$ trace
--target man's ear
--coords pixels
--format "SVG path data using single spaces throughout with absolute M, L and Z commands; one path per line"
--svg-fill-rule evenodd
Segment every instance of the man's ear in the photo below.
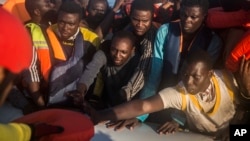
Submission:
M 40 10 L 36 8 L 35 10 L 34 8 L 34 13 L 36 16 L 40 16 L 41 14 Z
M 214 71 L 213 70 L 209 70 L 208 74 L 209 72 L 208 76 L 211 78 L 213 75 Z

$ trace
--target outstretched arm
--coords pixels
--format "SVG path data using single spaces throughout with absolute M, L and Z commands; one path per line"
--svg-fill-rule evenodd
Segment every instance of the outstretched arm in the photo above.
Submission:
M 133 100 L 129 102 L 119 105 L 109 109 L 97 112 L 93 111 L 90 111 L 91 116 L 94 123 L 98 123 L 104 121 L 110 120 L 111 121 L 115 121 L 127 119 L 130 119 L 143 114 L 150 113 L 162 110 L 164 108 L 163 103 L 161 99 L 160 95 L 155 95 L 153 96 L 143 100 L 139 99 L 137 100 Z

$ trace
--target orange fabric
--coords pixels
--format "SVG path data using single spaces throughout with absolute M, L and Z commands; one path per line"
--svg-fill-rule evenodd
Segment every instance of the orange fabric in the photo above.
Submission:
M 30 18 L 30 17 L 25 7 L 25 3 L 24 5 L 25 0 L 5 0 L 7 1 L 3 4 L 3 8 L 5 9 L 20 19 L 23 23 L 31 19 Z
M 42 76 L 43 76 L 46 81 L 48 81 L 49 76 L 51 67 L 51 62 L 49 50 L 48 48 L 44 49 L 37 49 L 37 53 L 39 60 L 42 60 L 40 65 L 41 69 Z
M 43 60 L 39 62 L 41 62 L 41 72 L 45 80 L 46 81 L 48 82 L 49 77 L 52 65 L 51 63 L 50 54 L 49 48 L 39 48 L 38 50 L 37 48 L 37 53 L 39 60 Z M 47 33 L 50 40 L 50 42 L 52 46 L 54 54 L 53 54 L 55 58 L 66 61 L 66 58 L 62 49 L 61 45 L 58 40 L 51 27 L 50 26 L 47 30 Z
M 250 58 L 250 31 L 246 33 L 242 39 L 236 46 L 232 51 L 228 58 L 227 57 L 226 64 L 226 68 L 233 72 L 236 72 L 238 70 L 241 60 L 241 59 L 244 54 L 247 60 Z
M 29 123 L 27 124 L 42 122 L 47 123 L 53 125 L 58 125 L 63 127 L 64 128 L 64 132 L 60 134 L 55 134 L 47 136 L 42 137 L 39 141 L 88 141 L 93 137 L 94 133 L 94 128 L 93 124 L 89 118 L 81 113 L 68 110 L 56 109 L 48 109 L 46 110 L 38 111 L 22 117 L 18 119 L 14 120 L 14 122 Z
M 55 58 L 66 61 L 66 58 L 60 43 L 59 42 L 54 32 L 53 31 L 52 27 L 50 27 L 47 29 L 47 33 L 51 43 L 53 49 L 54 55 Z M 54 26 L 55 28 L 55 25 Z

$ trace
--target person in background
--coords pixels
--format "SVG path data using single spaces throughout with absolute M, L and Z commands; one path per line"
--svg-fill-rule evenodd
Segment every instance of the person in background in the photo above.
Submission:
M 110 109 L 98 111 L 93 110 L 88 104 L 84 104 L 85 108 L 91 116 L 94 123 L 110 120 L 113 121 L 128 119 L 144 114 L 158 111 L 172 107 L 184 111 L 187 117 L 187 125 L 189 130 L 200 133 L 217 137 L 220 137 L 224 135 L 225 131 L 229 132 L 228 128 L 231 121 L 234 117 L 236 109 L 235 101 L 234 97 L 238 92 L 236 87 L 233 82 L 233 75 L 229 72 L 225 70 L 212 70 L 213 65 L 211 56 L 203 50 L 198 50 L 190 53 L 184 62 L 182 70 L 181 81 L 175 86 L 162 89 L 159 93 L 144 100 L 134 100 L 117 106 Z M 167 126 L 156 131 L 160 134 L 174 133 L 176 129 Z
M 85 70 L 80 79 L 78 85 L 82 85 L 86 89 L 77 90 L 81 92 L 75 94 L 70 92 L 68 95 L 74 98 L 75 103 L 83 103 L 83 97 L 86 101 L 86 95 L 79 95 L 79 93 L 83 93 L 87 91 L 90 85 L 94 82 L 94 78 L 96 78 L 98 73 L 100 72 L 102 76 L 104 84 L 104 89 L 102 94 L 104 106 L 102 107 L 97 107 L 102 109 L 109 108 L 122 103 L 127 102 L 126 96 L 119 93 L 124 85 L 125 85 L 133 74 L 139 61 L 139 55 L 135 53 L 135 37 L 131 32 L 122 30 L 115 33 L 111 41 L 107 41 L 102 44 L 102 49 L 98 51 L 94 56 L 92 61 L 87 65 Z M 116 126 L 114 130 L 117 130 L 124 127 L 123 124 L 127 125 L 128 129 L 133 129 L 140 121 L 144 122 L 139 118 L 135 118 L 114 124 L 115 123 L 108 123 L 107 126 Z
M 115 14 L 119 11 L 121 7 L 125 2 L 125 0 L 115 0 L 115 3 L 113 7 L 111 9 L 110 7 L 107 0 L 90 0 L 87 6 L 87 13 L 86 18 L 84 18 L 81 24 L 82 26 L 90 29 L 96 33 L 99 37 L 101 40 L 105 40 L 106 35 L 112 30 L 113 22 L 115 22 Z
M 28 68 L 31 62 L 32 56 L 32 45 L 29 34 L 28 34 L 23 25 L 19 20 L 1 7 L 0 8 L 0 19 L 5 19 L 0 22 L 0 57 L 1 55 L 0 64 L 0 107 L 4 103 L 14 83 L 15 79 L 24 69 Z M 0 131 L 1 133 L 0 140 L 5 141 L 26 141 L 40 138 L 40 137 L 56 133 L 61 133 L 63 130 L 63 128 L 59 126 L 49 125 L 45 123 L 30 124 L 16 123 L 10 123 L 6 124 L 0 123 Z M 15 33 L 15 38 L 13 38 L 13 33 Z
M 44 32 L 49 25 L 49 21 L 42 23 L 43 16 L 48 12 L 50 11 L 54 11 L 53 8 L 54 5 L 49 2 L 51 1 L 45 0 L 35 0 L 37 1 L 31 0 L 25 0 L 25 6 L 31 18 L 29 21 L 27 21 L 25 25 L 30 34 L 32 38 L 34 48 L 33 59 L 36 59 L 38 56 L 37 52 L 36 54 L 36 49 L 40 47 L 48 47 L 48 43 L 45 37 Z M 26 82 L 29 78 L 33 83 L 28 83 L 28 92 L 35 104 L 41 107 L 45 105 L 45 101 L 43 95 L 39 93 L 38 89 L 34 89 L 35 85 L 39 85 L 39 81 L 36 79 L 40 77 L 37 75 L 32 75 L 36 73 L 31 73 L 38 70 L 36 62 L 37 63 L 39 63 L 34 60 L 33 64 L 31 64 L 31 69 L 30 67 L 29 71 L 24 71 L 24 77 L 19 79 L 24 79 Z M 31 75 L 26 75 L 25 73 L 27 73 Z M 19 87 L 22 88 L 22 87 L 23 86 Z
M 43 101 L 42 102 L 35 102 L 40 106 L 45 106 L 62 103 L 64 104 L 68 103 L 67 98 L 64 94 L 68 91 L 75 89 L 76 83 L 84 69 L 86 64 L 91 60 L 93 55 L 98 48 L 100 43 L 98 36 L 94 33 L 85 28 L 79 27 L 81 19 L 82 11 L 81 7 L 73 1 L 67 1 L 62 3 L 61 7 L 59 8 L 58 13 L 57 23 L 48 27 L 45 32 L 36 28 L 31 32 L 34 47 L 36 51 L 37 56 L 33 57 L 32 63 L 29 69 L 25 71 L 23 76 L 22 83 L 24 89 L 31 93 L 29 94 L 34 96 L 36 101 L 36 98 L 42 97 Z M 37 35 L 41 35 L 45 33 L 46 37 L 39 36 Z
M 179 15 L 180 7 L 181 0 L 169 0 L 165 1 L 165 0 L 164 1 L 160 0 L 153 0 L 155 1 L 155 5 L 154 3 L 156 9 L 155 12 L 156 13 L 154 19 L 154 21 L 159 22 L 157 23 L 163 24 L 167 23 L 171 21 L 177 20 L 179 19 Z
M 180 78 L 179 78 L 181 70 L 182 65 L 189 53 L 189 52 L 200 49 L 205 50 L 209 53 L 212 58 L 214 65 L 219 57 L 221 50 L 222 44 L 221 40 L 218 35 L 204 25 L 204 21 L 206 16 L 209 4 L 207 0 L 181 0 L 180 16 L 180 20 L 171 22 L 164 24 L 158 29 L 154 44 L 153 58 L 152 60 L 151 69 L 148 80 L 144 87 L 143 92 L 149 95 L 155 94 L 162 89 L 171 86 L 175 86 L 179 82 Z M 166 115 L 170 115 L 170 118 L 174 124 L 184 126 L 185 119 L 181 112 L 175 109 L 172 111 L 170 110 L 162 111 L 156 114 L 161 116 Z M 165 124 L 162 125 L 169 124 L 169 121 L 160 121 Z M 154 121 L 159 122 L 158 118 L 155 118 Z M 178 124 L 174 123 L 177 122 Z

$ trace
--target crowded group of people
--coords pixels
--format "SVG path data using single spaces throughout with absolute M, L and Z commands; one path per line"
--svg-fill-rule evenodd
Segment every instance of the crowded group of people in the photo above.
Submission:
M 24 9 L 9 6 L 12 0 L 7 0 L 1 6 L 0 17 L 7 17 L 11 20 L 15 19 L 18 24 L 13 30 L 25 30 L 14 38 L 7 36 L 5 31 L 10 21 L 2 23 L 0 35 L 0 53 L 3 58 L 0 62 L 0 86 L 1 104 L 7 99 L 10 103 L 14 101 L 7 94 L 18 95 L 27 101 L 26 103 L 12 104 L 24 111 L 24 116 L 28 116 L 32 113 L 50 109 L 64 109 L 89 115 L 94 125 L 105 121 L 107 126 L 116 130 L 124 128 L 132 129 L 142 122 L 152 122 L 160 124 L 157 130 L 158 134 L 171 134 L 182 129 L 186 129 L 210 136 L 215 139 L 229 140 L 229 128 L 231 124 L 248 124 L 250 120 L 249 108 L 250 100 L 250 53 L 249 40 L 250 36 L 247 25 L 250 21 L 250 3 L 246 0 L 232 1 L 224 0 L 115 0 L 114 6 L 110 6 L 107 0 L 22 0 Z M 0 131 L 4 130 L 8 134 L 15 132 L 15 128 L 23 128 L 16 136 L 23 134 L 23 140 L 28 140 L 56 133 L 60 135 L 63 131 L 62 127 L 48 124 L 18 124 L 9 120 L 10 124 L 0 124 Z M 2 140 L 11 140 L 11 136 L 4 136 Z M 7 61 L 8 57 L 12 57 L 11 63 Z M 227 16 L 234 13 L 237 17 Z M 3 37 L 10 38 L 4 42 Z M 48 127 L 53 130 L 45 131 Z M 20 46 L 19 50 L 14 50 Z

